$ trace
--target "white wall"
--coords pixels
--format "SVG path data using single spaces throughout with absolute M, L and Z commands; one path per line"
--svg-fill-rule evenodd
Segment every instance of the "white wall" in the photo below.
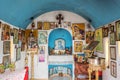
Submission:
M 103 80 L 120 80 L 120 41 L 116 41 L 116 45 L 110 45 L 110 35 L 108 35 L 108 37 L 103 38 L 103 45 L 104 49 L 103 53 L 100 53 L 96 52 L 99 57 L 107 58 L 106 59 L 106 64 L 108 64 L 109 68 L 105 68 L 107 69 L 103 71 Z M 111 61 L 113 61 L 117 63 L 117 78 L 116 78 L 111 75 L 110 66 L 111 68 L 110 64 Z M 116 47 L 116 60 L 114 60 L 110 59 L 110 46 L 112 46 Z M 115 22 L 115 21 L 109 24 L 113 24 L 114 26 L 114 30 L 115 28 L 116 29 Z M 107 25 L 103 25 L 106 27 L 108 27 L 108 24 L 105 24 Z M 110 34 L 110 33 L 109 32 L 109 34 Z M 116 30 L 115 30 L 115 31 L 116 31 Z
M 19 69 L 24 69 L 24 64 L 25 56 L 25 52 L 21 52 L 21 59 L 17 61 L 16 60 L 16 51 L 15 46 L 13 43 L 13 36 L 10 36 L 11 44 L 11 62 L 15 62 L 15 60 L 16 62 L 15 64 L 16 66 L 16 70 Z M 0 65 L 3 61 L 3 56 L 5 56 L 3 53 L 3 41 L 1 41 L 1 27 L 0 30 Z M 1 24 L 6 24 L 10 25 L 11 28 L 17 28 L 17 27 L 5 22 L 1 20 L 0 21 L 3 23 Z M 8 70 L 10 69 L 5 69 Z
M 53 63 L 58 62 L 63 62 L 67 61 L 68 62 L 73 63 L 73 57 L 71 56 L 49 56 L 48 53 L 48 44 L 47 44 L 43 46 L 46 46 L 45 58 L 45 62 L 43 63 L 39 63 L 38 61 L 38 57 L 36 54 L 34 58 L 35 62 L 34 60 L 35 64 L 34 62 L 35 66 L 34 64 L 35 69 L 34 74 L 35 72 L 34 76 L 35 78 L 40 79 L 47 79 L 48 77 L 48 64 L 51 64 L 53 61 Z M 85 19 L 78 15 L 71 12 L 63 11 L 53 11 L 51 12 L 46 13 L 42 15 L 41 15 L 35 19 L 34 20 L 35 24 L 35 28 L 37 28 L 37 23 L 38 21 L 45 22 L 43 21 L 53 22 L 57 22 L 55 17 L 60 13 L 64 16 L 64 21 L 67 21 L 73 23 L 85 23 L 85 27 L 88 23 Z M 27 29 L 31 29 L 31 24 L 29 24 L 27 28 Z M 68 29 L 67 29 L 71 34 L 72 36 L 72 31 Z M 50 30 L 46 30 L 48 31 L 48 36 L 51 31 L 52 30 Z M 30 56 L 29 58 L 29 67 L 30 65 Z M 85 42 L 83 39 L 83 44 L 85 44 Z M 92 30 L 94 30 L 93 28 L 92 26 Z M 73 50 L 73 54 L 75 54 L 74 52 Z M 30 73 L 29 77 L 31 75 Z M 74 41 L 72 42 L 74 43 Z M 74 46 L 74 44 L 72 45 Z M 87 31 L 87 28 L 86 29 Z M 74 69 L 74 66 L 73 67 Z

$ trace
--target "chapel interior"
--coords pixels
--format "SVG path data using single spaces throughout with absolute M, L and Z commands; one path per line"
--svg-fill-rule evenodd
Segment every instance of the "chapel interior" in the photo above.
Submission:
M 1 0 L 0 3 L 0 61 L 0 80 L 119 80 L 120 78 L 120 9 L 120 0 L 63 0 L 65 1 L 57 0 Z

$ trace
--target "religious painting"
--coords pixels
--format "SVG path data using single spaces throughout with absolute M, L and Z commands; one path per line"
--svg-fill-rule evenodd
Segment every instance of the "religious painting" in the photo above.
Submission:
M 21 47 L 21 51 L 25 51 L 25 49 L 26 43 L 23 43 L 22 41 Z
M 22 34 L 20 35 L 22 35 L 22 39 L 21 42 L 22 40 L 21 47 L 21 51 L 24 51 L 25 49 L 26 41 L 25 32 L 26 31 L 22 30 Z
M 72 26 L 72 28 L 73 40 L 84 40 L 85 38 L 85 24 L 83 23 L 73 23 Z
M 50 22 L 50 29 L 52 29 L 56 28 L 56 23 L 54 22 Z
M 26 41 L 25 34 L 25 30 L 21 30 L 21 41 L 25 43 Z
M 10 40 L 10 26 L 6 24 L 4 24 L 2 28 L 3 29 L 2 32 L 2 36 L 3 34 L 2 38 L 3 36 L 3 40 Z
M 3 44 L 3 54 L 10 54 L 10 41 L 4 41 Z
M 117 63 L 113 61 L 111 61 L 110 66 L 110 71 L 112 76 L 116 78 L 117 78 Z
M 116 47 L 110 47 L 110 57 L 111 59 L 116 60 Z
M 37 24 L 37 28 L 38 30 L 42 30 L 43 23 L 40 21 L 38 21 Z
M 38 57 L 39 62 L 45 62 L 45 46 L 39 46 Z
M 20 28 L 18 31 L 18 47 L 21 48 L 22 42 L 22 30 Z
M 65 50 L 65 41 L 62 39 L 58 39 L 56 40 L 55 41 L 55 49 L 58 50 Z
M 27 46 L 28 51 L 29 50 L 33 49 L 37 49 L 38 45 L 37 44 L 38 34 L 38 30 L 34 30 L 28 29 L 26 30 L 25 31 L 26 40 Z
M 115 22 L 116 30 L 116 40 L 119 41 L 120 41 L 120 20 Z
M 86 57 L 93 57 L 91 56 L 96 55 L 91 51 L 95 51 L 94 50 L 99 43 L 99 41 L 92 41 L 88 46 L 84 48 L 84 50 Z
M 93 40 L 94 42 L 94 33 L 96 32 L 92 31 L 86 31 L 86 44 L 90 44 Z
M 3 25 L 1 28 L 1 41 L 5 40 L 4 39 L 4 35 L 3 34 L 4 30 L 3 29 Z
M 21 51 L 24 51 L 25 50 L 26 40 L 25 36 L 25 32 L 26 31 L 22 30 L 22 42 L 21 47 Z
M 39 46 L 41 44 L 47 44 L 47 38 L 48 34 L 47 31 L 39 31 L 38 34 L 38 42 Z
M 10 35 L 13 36 L 14 36 L 14 29 L 12 27 L 10 30 Z
M 85 48 L 83 49 L 85 50 L 89 50 L 90 52 L 94 50 L 95 48 L 99 43 L 99 41 L 93 41 Z
M 55 41 L 54 54 L 57 55 L 64 55 L 65 53 L 65 40 L 63 39 L 59 39 L 55 40 Z
M 100 29 L 96 29 L 95 32 L 95 41 L 99 41 L 99 43 L 96 48 L 97 53 L 98 52 L 101 52 L 102 54 L 103 50 L 103 33 L 102 28 L 98 28 Z
M 71 22 L 64 21 L 63 24 L 63 28 L 67 28 L 70 29 L 71 27 Z
M 73 67 L 72 64 L 49 64 L 48 69 L 49 69 L 48 74 L 49 79 L 52 80 L 60 80 L 58 79 L 63 80 L 72 80 L 73 74 L 73 69 L 72 71 Z
M 82 52 L 82 50 L 83 42 L 81 41 L 74 41 L 74 52 Z
M 21 41 L 22 41 L 22 30 L 20 28 L 18 31 L 18 40 Z
M 16 61 L 20 60 L 21 58 L 21 48 L 16 48 Z
M 13 41 L 14 44 L 18 44 L 18 29 L 14 28 L 13 27 L 14 32 Z
M 99 63 L 102 69 L 103 70 L 107 69 L 106 68 L 105 64 L 106 66 L 105 62 L 105 58 L 99 57 Z
M 73 55 L 75 63 L 76 62 L 83 63 L 85 60 L 85 54 L 83 53 L 78 53 L 80 54 L 75 54 Z
M 110 35 L 110 45 L 115 45 L 116 43 L 116 37 L 115 32 L 111 32 Z
M 43 30 L 49 30 L 50 28 L 50 22 L 43 22 Z
M 0 29 L 2 26 L 2 22 L 0 20 Z
M 110 24 L 108 25 L 110 33 L 113 32 L 114 32 L 114 25 Z
M 1 41 L 3 36 L 2 35 L 3 31 L 2 33 L 2 22 L 0 22 L 0 41 Z
M 88 70 L 89 64 L 86 63 L 82 64 L 79 62 L 75 62 L 74 65 L 75 69 L 74 67 L 74 71 L 75 79 L 73 80 L 87 80 L 88 76 L 85 74 L 88 74 Z
M 103 37 L 108 37 L 109 28 L 107 27 L 103 27 Z
M 8 56 L 3 56 L 3 64 L 5 68 L 5 69 L 9 68 L 9 65 L 11 60 L 10 59 L 10 55 L 6 55 Z

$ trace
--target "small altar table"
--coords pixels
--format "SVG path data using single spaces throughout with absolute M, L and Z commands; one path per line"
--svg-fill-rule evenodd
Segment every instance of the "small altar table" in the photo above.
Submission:
M 26 69 L 20 69 L 22 70 L 17 70 L 12 72 L 9 70 L 6 71 L 2 74 L 0 74 L 0 80 L 24 80 L 25 75 L 26 71 Z

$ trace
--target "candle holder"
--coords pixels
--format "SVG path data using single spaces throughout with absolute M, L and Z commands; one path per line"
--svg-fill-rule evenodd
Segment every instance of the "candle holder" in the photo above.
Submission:
M 88 70 L 89 76 L 89 80 L 91 80 L 91 74 L 94 70 L 95 72 L 96 79 L 94 80 L 99 80 L 98 71 L 106 70 L 105 69 L 105 59 L 98 57 L 90 57 L 88 58 L 89 66 Z M 101 62 L 102 62 L 102 63 L 101 64 Z

